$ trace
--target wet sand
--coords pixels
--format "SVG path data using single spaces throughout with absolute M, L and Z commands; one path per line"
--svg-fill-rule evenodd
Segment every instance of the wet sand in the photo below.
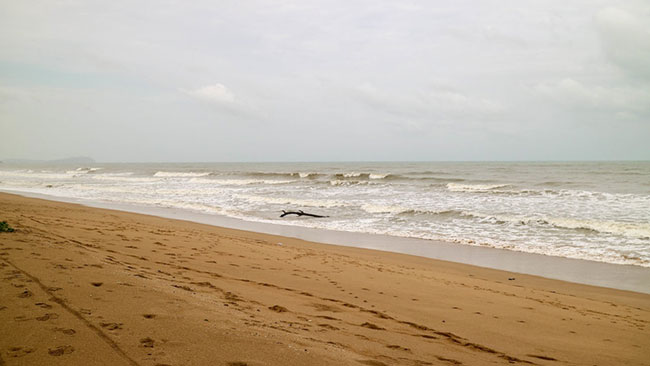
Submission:
M 0 234 L 0 365 L 373 365 L 474 365 L 493 364 L 582 365 L 649 365 L 650 356 L 650 295 L 583 285 L 407 255 L 315 243 L 302 240 L 216 227 L 202 224 L 0 193 L 0 221 L 6 220 L 18 231 Z

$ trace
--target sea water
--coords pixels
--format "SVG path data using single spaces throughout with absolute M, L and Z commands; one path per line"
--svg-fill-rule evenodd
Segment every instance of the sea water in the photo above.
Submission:
M 36 193 L 97 202 L 173 208 L 266 223 L 415 238 L 443 241 L 564 257 L 650 267 L 650 162 L 391 162 L 387 163 L 200 163 L 94 164 L 90 166 L 56 165 L 18 165 L 0 164 L 0 189 Z M 298 210 L 329 217 L 317 218 L 291 215 L 280 218 L 281 210 L 294 211 Z

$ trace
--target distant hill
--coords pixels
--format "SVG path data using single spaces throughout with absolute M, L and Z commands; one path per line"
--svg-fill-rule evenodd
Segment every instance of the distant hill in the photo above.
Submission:
M 11 164 L 63 164 L 77 164 L 81 165 L 86 164 L 91 164 L 95 163 L 95 160 L 89 157 L 69 157 L 69 158 L 49 160 L 22 159 L 6 159 L 1 161 L 2 163 Z

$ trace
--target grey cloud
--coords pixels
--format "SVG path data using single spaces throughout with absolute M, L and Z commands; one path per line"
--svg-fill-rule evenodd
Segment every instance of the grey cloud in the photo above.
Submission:
M 470 96 L 456 90 L 435 88 L 430 88 L 423 90 L 402 92 L 380 89 L 370 84 L 362 84 L 354 89 L 355 94 L 359 101 L 376 110 L 382 110 L 395 115 L 426 119 L 428 118 L 463 119 L 467 116 L 481 116 L 488 118 L 495 114 L 502 112 L 504 108 L 499 102 L 480 97 Z
M 599 11 L 595 17 L 598 30 L 605 54 L 611 61 L 627 73 L 633 77 L 642 77 L 650 80 L 650 15 L 647 10 L 645 14 L 632 13 L 623 9 L 612 7 L 608 7 Z
M 536 90 L 543 95 L 556 101 L 561 104 L 584 108 L 593 108 L 601 110 L 610 110 L 614 112 L 621 112 L 625 111 L 638 112 L 646 112 L 650 111 L 650 89 L 643 88 L 619 87 L 589 86 L 570 78 L 566 78 L 557 82 L 549 83 L 542 83 L 536 86 Z
M 631 158 L 650 158 L 641 137 L 648 133 L 648 67 L 648 5 L 636 0 L 552 0 L 523 2 L 477 1 L 332 1 L 125 1 L 101 2 L 72 1 L 0 2 L 0 126 L 17 138 L 0 143 L 0 156 L 44 158 L 65 155 L 89 155 L 101 160 L 285 160 L 294 158 L 293 149 L 304 148 L 303 160 L 396 159 L 502 159 L 514 154 L 519 159 L 604 157 L 598 147 L 604 135 Z M 628 131 L 624 135 L 606 129 L 585 131 L 585 126 L 591 121 L 625 120 Z M 575 139 L 562 134 L 573 130 Z M 84 81 L 74 86 L 69 79 Z

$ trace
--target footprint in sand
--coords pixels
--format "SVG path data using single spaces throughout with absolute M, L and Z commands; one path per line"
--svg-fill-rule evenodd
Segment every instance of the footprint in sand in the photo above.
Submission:
M 271 310 L 279 313 L 288 312 L 288 309 L 284 307 L 277 305 L 275 305 L 268 308 Z
M 28 290 L 25 290 L 17 296 L 20 298 L 27 298 L 32 296 L 33 294 L 32 292 Z
M 143 337 L 140 341 L 141 346 L 147 348 L 153 348 L 154 346 L 154 340 L 148 337 L 144 338 Z
M 143 314 L 143 317 L 147 319 L 152 319 L 156 317 L 156 315 L 154 314 Z
M 310 305 L 316 309 L 316 311 L 340 312 L 341 312 L 341 309 L 337 307 L 331 305 L 316 303 L 314 303 Z
M 58 332 L 60 332 L 66 335 L 72 335 L 76 334 L 76 331 L 74 329 L 68 328 L 69 329 L 63 328 L 54 328 L 53 331 Z
M 15 347 L 10 347 L 7 352 L 7 355 L 14 358 L 21 357 L 31 353 L 35 351 L 35 349 L 30 347 L 25 347 L 17 346 Z
M 187 291 L 192 292 L 195 290 L 191 288 L 191 287 L 183 285 L 171 285 L 174 287 Z
M 100 323 L 100 326 L 109 330 L 115 330 L 122 329 L 122 327 L 123 323 Z
M 34 318 L 39 321 L 46 321 L 52 319 L 58 319 L 59 317 L 59 315 L 55 313 L 48 313 L 42 316 Z
M 73 347 L 69 345 L 64 345 L 66 346 L 60 346 L 52 349 L 48 349 L 48 353 L 52 356 L 61 356 L 65 354 L 69 354 L 75 351 Z
M 380 327 L 372 323 L 366 322 L 360 325 L 363 327 L 364 327 L 375 330 L 385 330 L 385 328 Z

